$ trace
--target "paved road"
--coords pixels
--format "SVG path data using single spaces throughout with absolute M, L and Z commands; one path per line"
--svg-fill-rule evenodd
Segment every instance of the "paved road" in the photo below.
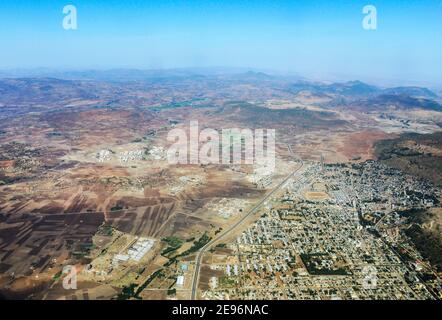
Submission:
M 194 300 L 196 299 L 198 283 L 199 281 L 199 274 L 203 255 L 207 250 L 208 248 L 231 232 L 245 221 L 249 217 L 258 211 L 259 208 L 286 183 L 289 179 L 293 177 L 296 172 L 300 170 L 303 166 L 302 160 L 300 166 L 296 170 L 291 173 L 276 187 L 269 193 L 257 204 L 250 210 L 238 221 L 231 226 L 209 242 L 199 251 L 197 255 L 192 284 L 191 299 Z

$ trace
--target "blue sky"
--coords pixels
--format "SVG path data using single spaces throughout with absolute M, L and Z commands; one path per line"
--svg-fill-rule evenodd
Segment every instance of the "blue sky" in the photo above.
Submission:
M 225 1 L 155 0 L 142 1 L 86 0 L 65 1 L 55 0 L 26 1 L 22 0 L 0 0 L 0 68 L 24 68 L 43 67 L 73 69 L 98 68 L 162 68 L 223 66 L 271 69 L 294 72 L 313 77 L 356 78 L 375 81 L 385 79 L 424 82 L 442 85 L 442 0 L 385 0 L 381 1 L 337 0 L 332 1 L 312 0 Z M 362 28 L 362 8 L 368 4 L 376 5 L 378 13 L 378 30 L 368 32 Z M 62 28 L 63 13 L 62 8 L 68 4 L 74 4 L 78 10 L 78 30 L 68 32 Z

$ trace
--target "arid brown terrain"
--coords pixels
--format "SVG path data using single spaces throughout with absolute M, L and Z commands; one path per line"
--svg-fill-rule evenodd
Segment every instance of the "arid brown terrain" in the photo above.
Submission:
M 57 299 L 165 298 L 167 290 L 150 291 L 143 289 L 154 284 L 159 288 L 168 288 L 173 284 L 162 270 L 181 261 L 193 261 L 195 253 L 202 243 L 228 226 L 294 168 L 293 157 L 326 163 L 359 162 L 379 158 L 386 163 L 440 184 L 441 136 L 442 110 L 436 94 L 425 88 L 378 88 L 358 81 L 334 84 L 320 84 L 255 73 L 216 75 L 191 73 L 139 74 L 133 79 L 127 74 L 109 75 L 97 73 L 66 75 L 65 79 L 49 78 L 18 78 L 0 79 L 0 295 L 6 298 Z M 269 185 L 260 187 L 248 178 L 254 169 L 252 165 L 171 165 L 166 160 L 168 132 L 175 128 L 188 129 L 190 121 L 196 121 L 204 128 L 223 129 L 229 128 L 276 129 L 277 166 Z M 155 240 L 152 250 L 142 258 L 143 264 L 123 263 L 118 267 L 111 262 L 113 256 L 126 250 L 140 238 Z M 78 291 L 66 293 L 61 286 L 60 276 L 65 265 L 73 265 L 84 271 L 79 276 Z M 408 132 L 415 132 L 423 135 L 403 135 Z M 90 264 L 95 272 L 87 272 Z

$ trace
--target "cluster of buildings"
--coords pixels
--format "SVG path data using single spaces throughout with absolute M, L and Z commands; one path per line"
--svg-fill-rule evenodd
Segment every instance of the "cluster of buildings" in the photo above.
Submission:
M 122 163 L 126 163 L 130 161 L 133 161 L 142 160 L 144 156 L 144 150 L 135 150 L 127 151 L 128 150 L 118 153 L 117 157 L 121 164 Z M 105 149 L 103 149 L 96 153 L 95 158 L 99 161 L 97 162 L 102 163 L 113 160 L 112 159 L 113 151 Z
M 270 166 L 262 165 L 258 165 L 260 166 L 255 166 L 253 173 L 248 176 L 250 182 L 251 182 L 256 185 L 257 189 L 265 189 L 271 185 L 273 181 L 272 179 L 274 171 L 274 168 Z
M 168 191 L 170 195 L 177 195 L 185 190 L 190 187 L 197 187 L 203 184 L 205 181 L 203 177 L 195 175 L 188 175 L 190 176 L 185 175 L 180 177 L 176 180 L 171 181 Z
M 126 163 L 130 161 L 133 161 L 142 160 L 144 155 L 144 150 L 134 150 L 130 151 L 126 151 L 119 153 L 118 157 L 120 162 L 122 163 Z
M 186 275 L 188 271 L 188 265 L 185 263 L 184 263 L 180 265 L 178 275 L 176 281 L 176 287 L 178 288 L 182 288 L 184 285 L 186 277 Z
M 225 275 L 234 285 L 224 286 L 219 282 L 203 295 L 208 298 L 257 299 L 429 299 L 436 298 L 416 272 L 416 268 L 404 262 L 388 241 L 384 235 L 380 235 L 376 228 L 378 222 L 390 216 L 400 218 L 399 210 L 427 207 L 435 204 L 437 190 L 424 181 L 418 181 L 399 172 L 375 162 L 368 162 L 360 164 L 324 166 L 312 164 L 295 180 L 287 184 L 284 196 L 278 198 L 262 217 L 228 246 L 237 257 L 238 264 L 226 266 Z M 314 185 L 324 185 L 326 197 L 313 199 L 305 195 L 317 194 Z M 417 258 L 422 259 L 417 252 Z
M 220 198 L 212 202 L 210 206 L 211 211 L 214 211 L 218 215 L 225 219 L 228 219 L 232 217 L 238 216 L 249 204 L 249 200 L 230 198 Z
M 163 147 L 159 146 L 153 146 L 149 149 L 148 154 L 149 158 L 153 160 L 166 160 L 167 156 L 167 152 L 166 151 Z
M 145 254 L 151 250 L 154 245 L 155 241 L 154 240 L 140 237 L 136 241 L 133 245 L 132 244 L 125 255 L 120 253 L 115 255 L 113 260 L 113 264 L 116 265 L 123 262 L 133 261 L 138 263 L 145 255 Z

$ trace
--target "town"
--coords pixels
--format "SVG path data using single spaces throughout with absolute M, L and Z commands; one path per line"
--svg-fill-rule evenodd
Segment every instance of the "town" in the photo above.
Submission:
M 407 241 L 400 230 L 407 227 L 402 212 L 412 209 L 432 208 L 441 192 L 426 182 L 419 181 L 374 161 L 362 163 L 330 165 L 311 164 L 292 182 L 287 186 L 283 196 L 273 200 L 271 209 L 265 210 L 260 219 L 245 231 L 232 243 L 220 245 L 230 249 L 231 255 L 225 259 L 226 263 L 210 265 L 212 270 L 224 270 L 224 276 L 212 276 L 209 289 L 202 294 L 205 299 L 400 299 L 438 299 L 441 293 L 441 283 L 436 273 Z M 435 273 L 435 278 L 431 280 L 424 274 Z M 405 254 L 403 248 L 407 248 L 411 253 Z

